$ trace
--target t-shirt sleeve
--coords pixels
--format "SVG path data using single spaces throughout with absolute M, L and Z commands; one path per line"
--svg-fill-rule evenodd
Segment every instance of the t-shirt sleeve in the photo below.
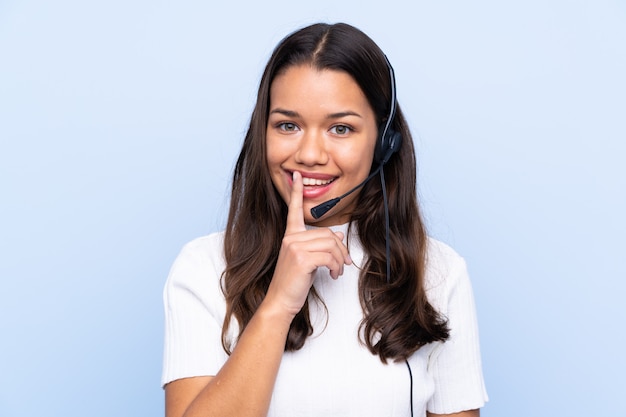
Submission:
M 198 376 L 214 376 L 228 358 L 221 345 L 221 335 L 225 303 L 220 287 L 220 277 L 223 267 L 220 235 L 212 235 L 189 242 L 180 252 L 171 269 L 163 291 L 165 327 L 163 369 L 161 382 L 163 386 L 176 379 Z
M 429 364 L 429 370 L 435 382 L 435 389 L 434 394 L 427 406 L 428 411 L 438 414 L 449 414 L 467 410 L 481 408 L 488 399 L 483 377 L 480 353 L 478 328 L 474 298 L 465 261 L 459 256 L 455 252 L 453 256 L 447 256 L 446 269 L 439 301 L 439 311 L 447 318 L 450 331 L 450 337 L 436 349 Z

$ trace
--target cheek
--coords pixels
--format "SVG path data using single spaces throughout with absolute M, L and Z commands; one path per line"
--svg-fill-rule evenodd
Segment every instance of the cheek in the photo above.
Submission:
M 266 162 L 271 180 L 278 192 L 285 201 L 288 196 L 288 180 L 282 169 L 282 165 L 284 161 L 284 155 L 276 145 L 269 140 L 267 141 L 266 156 Z
M 271 172 L 276 169 L 276 165 L 280 163 L 280 155 L 279 148 L 274 140 L 273 142 L 269 137 L 266 141 L 266 160 Z
M 374 156 L 374 141 L 369 140 L 367 144 L 359 144 L 348 149 L 344 149 L 335 156 L 337 163 L 344 166 L 344 169 L 359 175 L 363 173 L 368 174 L 372 164 Z
M 284 161 L 289 155 L 293 150 L 289 148 L 291 147 L 290 142 L 280 137 L 276 137 L 269 132 L 266 135 L 266 158 L 269 163 L 283 163 Z

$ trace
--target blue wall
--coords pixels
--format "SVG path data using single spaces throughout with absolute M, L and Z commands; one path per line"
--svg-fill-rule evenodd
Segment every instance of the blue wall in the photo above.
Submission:
M 417 138 L 421 197 L 432 235 L 453 245 L 468 260 L 478 305 L 485 372 L 491 400 L 481 415 L 488 417 L 615 415 L 622 413 L 625 331 L 626 251 L 626 167 L 626 4 L 622 1 L 569 2 L 561 0 L 514 2 L 482 1 L 413 2 L 319 1 L 305 6 L 278 0 L 212 6 L 200 1 L 4 1 L 0 8 L 0 416 L 142 416 L 162 414 L 162 391 L 159 385 L 162 348 L 162 286 L 174 257 L 186 240 L 224 227 L 230 174 L 248 120 L 261 70 L 274 44 L 287 33 L 311 21 L 348 21 L 370 34 L 388 54 L 396 70 L 399 99 Z

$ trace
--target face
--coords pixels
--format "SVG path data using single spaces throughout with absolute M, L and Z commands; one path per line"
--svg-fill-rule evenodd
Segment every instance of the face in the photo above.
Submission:
M 332 70 L 318 70 L 308 65 L 292 66 L 274 79 L 270 91 L 270 110 L 266 133 L 267 147 L 267 161 L 273 183 L 286 203 L 290 201 L 293 171 L 300 171 L 304 180 L 303 205 L 305 223 L 320 226 L 330 226 L 347 222 L 358 196 L 359 190 L 342 199 L 335 207 L 319 219 L 314 219 L 310 213 L 310 209 L 326 201 L 344 194 L 365 179 L 370 172 L 378 133 L 375 115 L 360 87 L 347 72 Z

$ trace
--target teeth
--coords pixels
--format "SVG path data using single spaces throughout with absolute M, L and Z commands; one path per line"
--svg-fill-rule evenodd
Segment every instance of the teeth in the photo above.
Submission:
M 326 180 L 316 179 L 303 177 L 303 185 L 308 186 L 316 185 L 317 186 L 329 184 L 332 180 L 333 179 Z

